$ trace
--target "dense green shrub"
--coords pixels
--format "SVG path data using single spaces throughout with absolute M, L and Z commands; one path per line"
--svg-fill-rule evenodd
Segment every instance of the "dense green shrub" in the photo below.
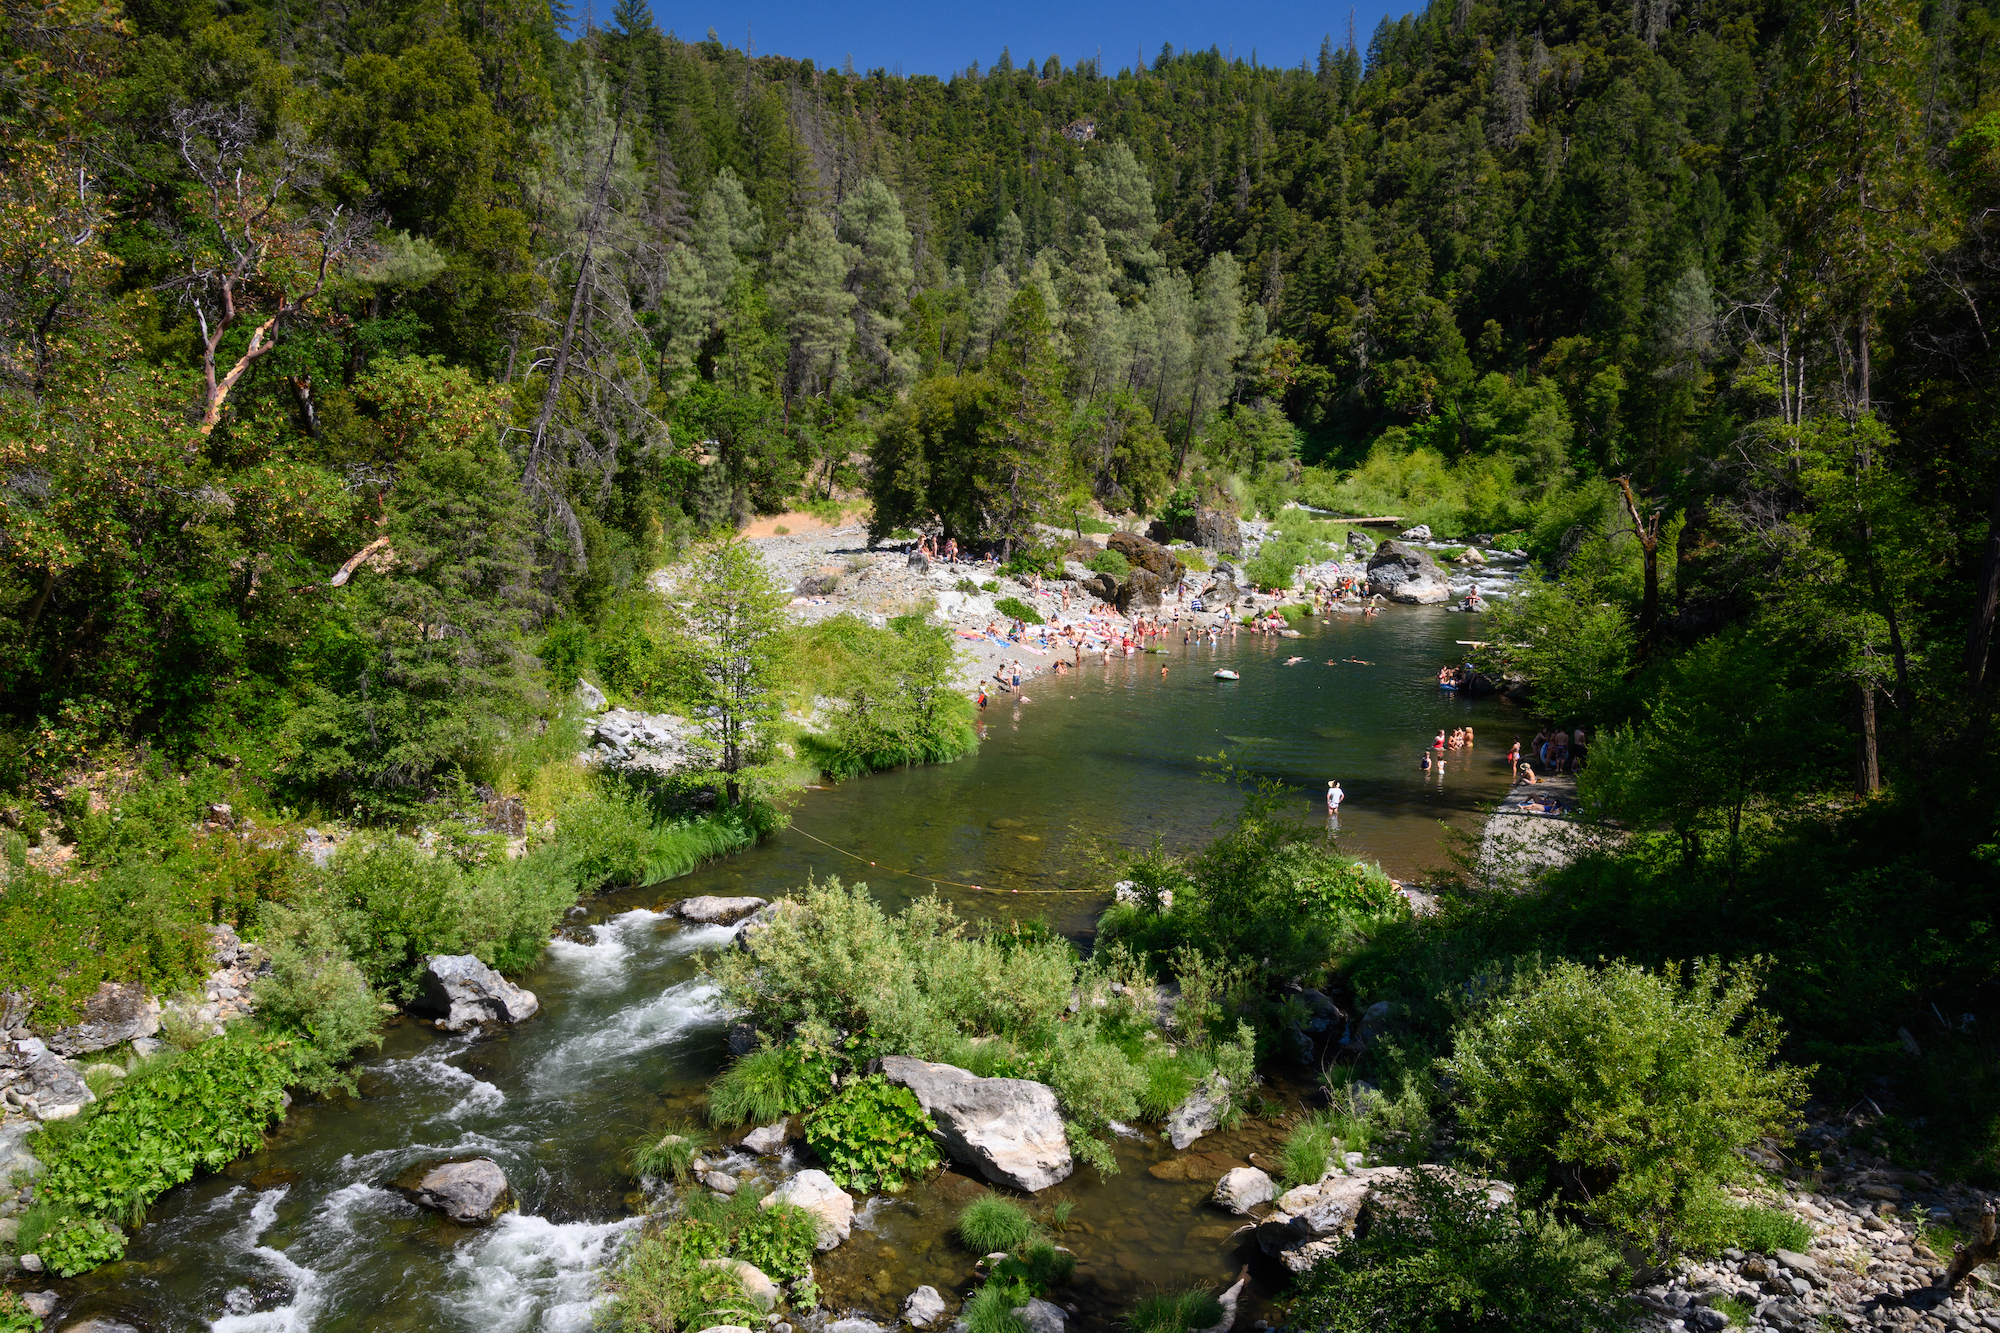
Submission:
M 253 985 L 259 1019 L 272 1031 L 296 1037 L 294 1076 L 297 1083 L 312 1092 L 324 1092 L 336 1087 L 353 1088 L 353 1080 L 341 1068 L 362 1047 L 379 1044 L 382 1017 L 376 995 L 359 969 L 344 953 L 335 924 L 324 915 L 267 904 L 263 917 L 262 942 L 271 955 L 271 970 Z
M 977 1255 L 984 1255 L 999 1251 L 1011 1251 L 1025 1244 L 1034 1229 L 1033 1223 L 1023 1208 L 1012 1200 L 994 1194 L 984 1194 L 972 1201 L 960 1212 L 956 1224 L 957 1234 L 968 1250 Z
M 850 614 L 797 630 L 788 665 L 797 707 L 808 707 L 816 697 L 828 696 L 840 701 L 822 735 L 804 734 L 799 739 L 800 756 L 836 780 L 907 764 L 949 762 L 977 750 L 972 708 L 957 686 L 958 646 L 950 630 L 919 615 L 899 616 L 878 630 Z
M 1126 557 L 1118 551 L 1107 548 L 1092 556 L 1085 566 L 1091 570 L 1098 573 L 1111 575 L 1115 579 L 1122 580 L 1129 574 L 1131 567 Z
M 1384 1188 L 1385 1205 L 1372 1210 L 1370 1224 L 1336 1243 L 1334 1251 L 1299 1277 L 1289 1325 L 1318 1333 L 1513 1333 L 1524 1328 L 1562 1333 L 1594 1333 L 1630 1322 L 1618 1302 L 1624 1274 L 1614 1251 L 1550 1217 L 1489 1199 L 1484 1187 L 1439 1168 L 1417 1168 Z
M 674 1333 L 723 1325 L 755 1328 L 762 1318 L 734 1274 L 720 1267 L 703 1267 L 701 1260 L 720 1256 L 711 1230 L 689 1219 L 678 1219 L 645 1233 L 624 1252 L 605 1280 L 607 1300 L 602 1312 L 605 1324 L 624 1333 Z
M 996 611 L 1002 615 L 1026 624 L 1039 625 L 1044 623 L 1043 618 L 1036 609 L 1020 599 L 1011 596 L 998 599 L 995 604 Z
M 859 1192 L 881 1191 L 896 1193 L 943 1164 L 931 1137 L 932 1123 L 910 1090 L 891 1084 L 877 1074 L 849 1081 L 832 1100 L 808 1116 L 804 1123 L 806 1142 L 826 1165 L 827 1172 L 841 1187 Z
M 1737 1204 L 1728 1210 L 1723 1223 L 1725 1242 L 1752 1253 L 1771 1254 L 1780 1249 L 1803 1253 L 1809 1249 L 1813 1232 L 1804 1221 L 1784 1210 Z
M 1754 971 L 1703 961 L 1689 971 L 1673 964 L 1653 972 L 1621 961 L 1593 969 L 1568 961 L 1522 975 L 1506 992 L 1461 1026 L 1444 1069 L 1457 1084 L 1461 1136 L 1467 1146 L 1504 1166 L 1537 1199 L 1559 1199 L 1603 1223 L 1661 1263 L 1684 1249 L 1718 1244 L 1731 1214 L 1720 1185 L 1750 1170 L 1738 1150 L 1765 1136 L 1785 1136 L 1806 1089 L 1809 1071 L 1773 1063 L 1781 1035 L 1776 1024 L 1756 1008 L 1757 982 Z
M 18 1240 L 23 1251 L 37 1254 L 51 1271 L 67 1279 L 123 1257 L 128 1238 L 117 1225 L 101 1217 L 83 1215 L 46 1204 L 39 1204 L 22 1217 Z

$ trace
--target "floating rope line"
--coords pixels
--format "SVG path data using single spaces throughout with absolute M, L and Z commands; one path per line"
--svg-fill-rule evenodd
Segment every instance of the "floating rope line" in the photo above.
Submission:
M 837 846 L 792 824 L 785 824 L 784 828 L 808 838 L 842 855 L 871 867 L 885 869 L 891 873 L 916 879 L 928 883 L 985 892 L 1023 894 L 1063 894 L 1079 891 L 1067 889 L 1004 889 L 941 879 L 894 867 L 880 867 L 879 863 Z

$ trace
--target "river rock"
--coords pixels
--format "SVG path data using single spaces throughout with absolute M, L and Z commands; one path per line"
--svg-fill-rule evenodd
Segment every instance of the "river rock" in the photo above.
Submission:
M 1449 584 L 1441 579 L 1422 578 L 1407 581 L 1386 592 L 1390 601 L 1403 604 L 1422 605 L 1439 605 L 1450 601 L 1453 592 Z
M 733 942 L 738 949 L 755 953 L 755 939 L 782 916 L 788 916 L 808 911 L 803 905 L 788 899 L 780 899 L 756 910 L 737 924 Z
M 942 1318 L 946 1311 L 946 1303 L 936 1289 L 928 1285 L 919 1287 L 907 1297 L 902 1307 L 902 1318 L 916 1328 L 927 1328 Z
M 1039 1298 L 1030 1298 L 1024 1306 L 1014 1307 L 1011 1312 L 1029 1333 L 1064 1333 L 1066 1326 L 1066 1314 L 1060 1307 Z
M 1377 546 L 1375 540 L 1359 529 L 1350 529 L 1347 534 L 1346 544 L 1350 552 L 1364 556 L 1372 554 Z
M 825 1333 L 886 1333 L 882 1327 L 867 1319 L 856 1317 L 851 1317 L 829 1323 L 825 1329 Z
M 675 912 L 682 919 L 704 924 L 732 924 L 766 906 L 769 900 L 758 897 L 723 897 L 705 895 L 682 900 L 676 905 Z
M 1404 583 L 1418 580 L 1444 582 L 1444 577 L 1430 552 L 1413 548 L 1398 540 L 1384 540 L 1367 560 L 1366 570 L 1371 590 L 1386 595 L 1391 595 Z
M 1165 583 L 1160 577 L 1149 570 L 1134 568 L 1116 588 L 1114 603 L 1121 615 L 1129 616 L 1137 612 L 1157 611 L 1161 606 Z
M 102 1317 L 96 1317 L 67 1325 L 60 1333 L 142 1333 L 139 1329 L 133 1325 L 118 1320 Z
M 1428 541 L 1432 539 L 1432 529 L 1426 524 L 1419 524 L 1399 534 L 1405 541 L 1412 540 Z
M 820 1251 L 830 1250 L 847 1240 L 851 1233 L 854 1211 L 852 1198 L 823 1171 L 808 1169 L 790 1177 L 761 1201 L 760 1206 L 769 1207 L 779 1202 L 788 1202 L 803 1209 L 814 1217 L 817 1231 L 816 1248 Z
M 1114 896 L 1117 903 L 1152 907 L 1156 898 L 1158 911 L 1170 911 L 1173 903 L 1173 892 L 1169 889 L 1156 890 L 1138 885 L 1133 881 L 1125 880 L 1114 884 Z
M 1264 1171 L 1250 1167 L 1241 1167 L 1228 1171 L 1217 1184 L 1212 1197 L 1215 1204 L 1240 1215 L 1247 1215 L 1255 1205 L 1271 1202 L 1275 1194 L 1274 1183 Z
M 1330 1251 L 1340 1239 L 1352 1233 L 1379 1185 L 1401 1174 L 1401 1168 L 1370 1168 L 1286 1192 L 1289 1208 L 1281 1206 L 1259 1223 L 1254 1234 L 1259 1247 L 1295 1273 L 1303 1272 Z
M 444 1214 L 450 1221 L 469 1226 L 487 1225 L 517 1205 L 509 1183 L 501 1167 L 488 1157 L 457 1158 L 413 1167 L 394 1177 L 389 1186 L 419 1206 Z
M 44 1039 L 49 1049 L 61 1056 L 72 1056 L 109 1048 L 137 1037 L 151 1037 L 159 1031 L 161 1005 L 139 982 L 123 984 L 104 981 L 83 1004 L 81 1017 L 77 1023 L 46 1034 Z
M 746 1295 L 759 1313 L 768 1314 L 777 1306 L 780 1294 L 776 1283 L 756 1266 L 744 1260 L 724 1257 L 702 1260 L 701 1267 L 725 1269 L 733 1274 L 742 1286 Z
M 589 713 L 595 714 L 604 712 L 608 706 L 608 701 L 600 689 L 580 677 L 574 691 L 574 697 L 577 703 Z
M 1218 1127 L 1222 1111 L 1226 1107 L 1229 1081 L 1218 1073 L 1208 1076 L 1165 1120 L 1165 1129 L 1170 1142 L 1176 1150 L 1184 1150 L 1195 1141 Z
M 484 1024 L 521 1022 L 538 1011 L 536 995 L 507 981 L 503 976 L 471 955 L 433 956 L 429 959 L 419 995 L 408 1007 L 414 1013 L 436 1017 L 439 1027 L 459 1033 Z
M 1180 578 L 1185 571 L 1184 563 L 1167 548 L 1136 533 L 1114 532 L 1107 536 L 1106 548 L 1123 556 L 1135 571 L 1144 569 L 1164 582 L 1170 583 Z
M 58 1293 L 51 1291 L 23 1293 L 19 1298 L 21 1305 L 37 1318 L 46 1318 L 53 1313 L 60 1299 Z
M 1476 545 L 1465 549 L 1458 558 L 1459 563 L 1468 565 L 1483 566 L 1486 562 L 1482 553 Z
M 741 1147 L 761 1156 L 775 1156 L 782 1151 L 789 1134 L 789 1118 L 751 1130 L 741 1141 Z
M 1043 1084 L 1023 1079 L 979 1078 L 957 1067 L 892 1055 L 881 1060 L 881 1071 L 890 1082 L 910 1089 L 933 1122 L 933 1138 L 947 1155 L 980 1171 L 988 1180 L 1033 1194 L 1068 1177 L 1074 1169 L 1054 1091 Z

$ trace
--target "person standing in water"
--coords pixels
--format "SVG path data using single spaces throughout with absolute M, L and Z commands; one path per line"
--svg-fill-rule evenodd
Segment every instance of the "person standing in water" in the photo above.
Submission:
M 1344 793 L 1338 781 L 1330 779 L 1326 798 L 1329 815 L 1337 815 L 1341 804 L 1344 799 Z

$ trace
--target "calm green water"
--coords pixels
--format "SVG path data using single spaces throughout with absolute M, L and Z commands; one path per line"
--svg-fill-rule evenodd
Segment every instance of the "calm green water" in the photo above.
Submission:
M 1505 786 L 1503 755 L 1519 717 L 1499 701 L 1462 701 L 1435 689 L 1435 673 L 1479 622 L 1439 610 L 1398 608 L 1368 621 L 1345 616 L 1293 640 L 1252 638 L 1119 660 L 1028 683 L 1018 704 L 1002 694 L 988 710 L 982 752 L 955 765 L 875 776 L 800 797 L 792 832 L 670 884 L 591 902 L 524 981 L 543 1000 L 541 1014 L 510 1034 L 455 1039 L 400 1020 L 363 1074 L 360 1097 L 297 1107 L 261 1151 L 222 1174 L 170 1192 L 135 1236 L 128 1258 L 70 1286 L 65 1318 L 115 1313 L 158 1333 L 405 1330 L 585 1330 L 596 1276 L 633 1224 L 636 1199 L 619 1163 L 632 1140 L 697 1112 L 701 1088 L 723 1063 L 723 1019 L 695 961 L 730 938 L 727 928 L 681 928 L 653 910 L 661 901 L 699 893 L 781 895 L 813 874 L 865 880 L 893 904 L 930 890 L 905 871 L 982 888 L 943 890 L 971 915 L 1043 915 L 1080 939 L 1105 901 L 1103 890 L 1051 892 L 1089 881 L 1092 850 L 1162 838 L 1176 847 L 1200 843 L 1240 807 L 1240 791 L 1206 779 L 1208 756 L 1299 786 L 1298 817 L 1324 826 L 1324 784 L 1339 777 L 1348 795 L 1337 832 L 1342 848 L 1407 876 L 1442 860 L 1442 825 L 1468 828 Z M 1037 1200 L 1072 1199 L 1079 1276 L 1068 1296 L 1099 1327 L 1147 1289 L 1230 1277 L 1246 1257 L 1230 1247 L 1228 1219 L 1204 1207 L 1206 1183 L 1157 1180 L 1145 1168 L 1171 1155 L 1152 1137 L 1120 1145 L 1123 1173 L 1105 1182 L 1087 1169 Z M 851 1242 L 820 1260 L 820 1281 L 834 1301 L 887 1316 L 917 1283 L 964 1292 L 970 1261 L 943 1238 L 951 1217 L 978 1185 L 951 1174 L 900 1199 L 871 1201 Z M 521 1212 L 484 1231 L 457 1230 L 419 1213 L 382 1185 L 406 1164 L 476 1151 L 501 1161 L 521 1198 Z M 1428 776 L 1416 764 L 1435 731 L 1471 723 L 1479 747 Z M 1240 1159 L 1274 1146 L 1274 1129 L 1253 1127 L 1197 1146 Z M 1240 671 L 1239 682 L 1212 680 L 1217 665 Z M 1355 656 L 1374 665 L 1323 665 Z

